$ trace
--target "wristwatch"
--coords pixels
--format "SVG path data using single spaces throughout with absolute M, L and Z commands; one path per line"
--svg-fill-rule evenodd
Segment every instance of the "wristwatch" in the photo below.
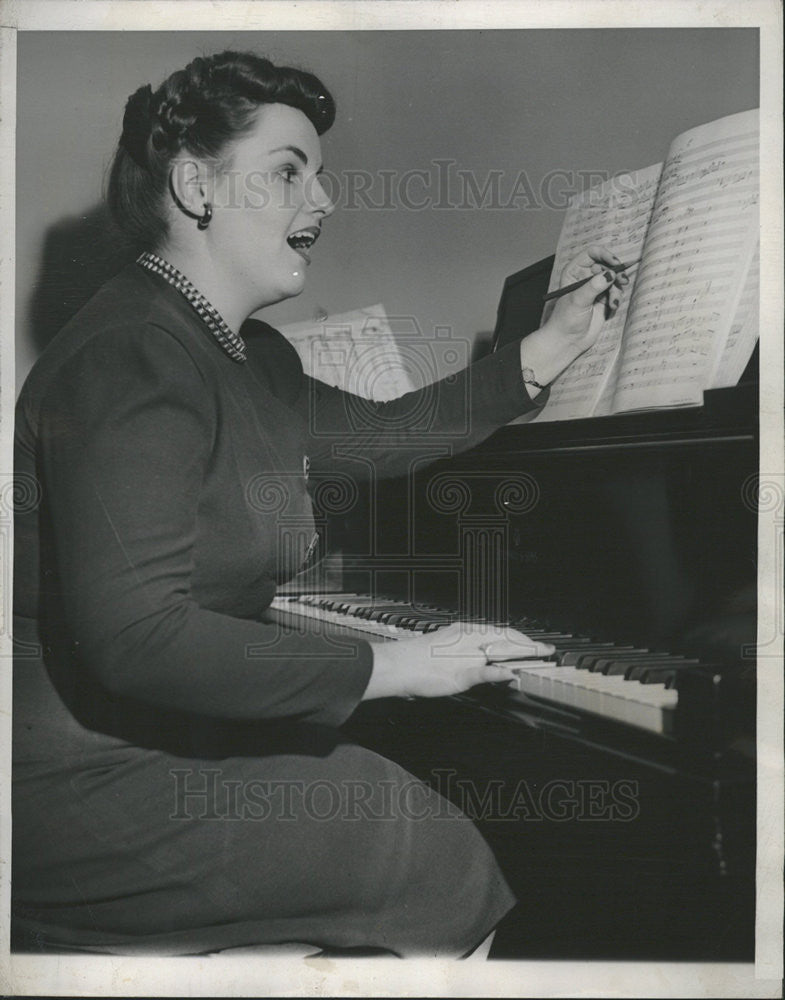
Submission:
M 539 389 L 545 389 L 546 386 L 537 381 L 533 369 L 529 367 L 522 367 L 521 371 L 524 384 L 531 385 Z

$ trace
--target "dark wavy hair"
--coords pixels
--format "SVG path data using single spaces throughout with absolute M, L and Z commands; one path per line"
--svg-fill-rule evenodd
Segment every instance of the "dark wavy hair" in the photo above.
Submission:
M 256 54 L 229 51 L 195 59 L 189 65 L 168 77 L 154 93 L 149 85 L 140 88 L 127 100 L 121 138 L 109 174 L 107 201 L 114 220 L 138 248 L 159 247 L 168 234 L 165 207 L 171 164 L 182 150 L 201 158 L 223 162 L 228 144 L 252 129 L 260 106 L 275 103 L 284 104 L 304 112 L 320 136 L 332 125 L 335 115 L 334 99 L 315 75 L 294 68 L 277 66 Z

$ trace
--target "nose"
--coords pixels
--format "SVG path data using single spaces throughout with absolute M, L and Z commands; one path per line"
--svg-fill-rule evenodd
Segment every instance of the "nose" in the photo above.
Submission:
M 325 218 L 332 214 L 336 207 L 327 193 L 321 180 L 318 176 L 314 176 L 308 194 L 308 200 L 313 210 L 319 213 Z

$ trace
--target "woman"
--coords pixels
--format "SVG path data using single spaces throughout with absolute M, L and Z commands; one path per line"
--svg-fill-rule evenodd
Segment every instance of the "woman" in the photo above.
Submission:
M 395 954 L 465 955 L 487 936 L 514 901 L 488 849 L 468 820 L 397 766 L 348 742 L 337 729 L 362 700 L 390 696 L 440 696 L 513 675 L 482 650 L 492 640 L 495 660 L 551 651 L 508 629 L 482 632 L 459 626 L 404 643 L 335 645 L 322 638 L 280 631 L 260 620 L 280 581 L 298 571 L 310 552 L 313 529 L 306 470 L 332 467 L 333 445 L 352 437 L 356 454 L 383 474 L 401 473 L 424 432 L 407 427 L 406 415 L 429 406 L 429 430 L 447 430 L 466 421 L 462 400 L 472 399 L 467 447 L 536 403 L 533 395 L 593 342 L 612 275 L 601 267 L 617 260 L 602 248 L 585 254 L 565 271 L 564 282 L 595 274 L 587 285 L 559 300 L 547 324 L 524 341 L 425 391 L 373 408 L 305 376 L 288 342 L 250 314 L 302 291 L 312 246 L 333 207 L 320 184 L 320 136 L 334 120 L 333 100 L 318 79 L 245 53 L 197 59 L 154 92 L 142 87 L 128 101 L 108 197 L 116 218 L 147 252 L 106 285 L 61 332 L 34 367 L 19 398 L 16 430 L 17 474 L 40 490 L 16 520 L 15 645 L 14 922 L 18 940 L 67 948 L 195 953 L 251 944 L 301 941 L 331 949 L 378 948 Z M 233 198 L 238 177 L 255 199 Z

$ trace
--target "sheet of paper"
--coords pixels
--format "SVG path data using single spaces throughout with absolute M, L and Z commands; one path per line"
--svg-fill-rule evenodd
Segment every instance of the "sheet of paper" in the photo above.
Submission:
M 735 319 L 758 238 L 759 155 L 758 110 L 733 115 L 683 133 L 673 142 L 664 168 L 652 218 L 644 246 L 644 259 L 632 297 L 612 410 L 701 404 L 703 390 L 709 387 Z
M 650 167 L 616 177 L 573 198 L 567 211 L 559 241 L 549 291 L 559 286 L 559 277 L 565 265 L 592 244 L 606 245 L 625 263 L 640 259 L 645 236 L 653 208 L 662 163 Z M 537 417 L 538 422 L 583 417 L 599 412 L 597 406 L 610 379 L 619 350 L 630 301 L 630 294 L 637 271 L 633 270 L 620 307 L 614 316 L 606 321 L 594 346 L 571 365 L 552 385 L 549 401 Z
M 385 401 L 396 398 L 417 387 L 399 349 L 383 305 L 379 304 L 313 321 L 284 325 L 278 329 L 292 343 L 299 355 L 306 373 L 331 385 L 375 401 Z
M 718 362 L 717 369 L 711 381 L 711 388 L 719 388 L 733 386 L 737 384 L 749 361 L 759 337 L 760 317 L 760 258 L 758 246 L 749 270 L 747 281 L 723 352 Z

